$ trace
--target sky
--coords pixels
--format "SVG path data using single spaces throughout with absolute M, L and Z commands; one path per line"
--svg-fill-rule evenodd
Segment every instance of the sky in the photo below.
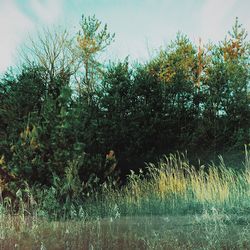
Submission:
M 108 25 L 109 31 L 116 34 L 115 41 L 108 50 L 106 56 L 111 59 L 122 59 L 129 55 L 132 60 L 137 60 L 141 61 L 146 60 L 154 53 L 154 50 L 164 46 L 176 37 L 178 31 L 188 36 L 194 43 L 198 43 L 200 37 L 204 43 L 210 41 L 215 43 L 224 39 L 234 22 L 237 16 L 250 35 L 250 0 L 0 0 L 0 72 L 6 71 L 8 67 L 14 66 L 18 59 L 17 51 L 22 45 L 26 43 L 29 36 L 35 37 L 36 33 L 44 27 L 55 27 L 60 26 L 67 29 L 74 34 L 80 29 L 79 23 L 83 13 L 86 16 L 95 15 L 99 20 Z

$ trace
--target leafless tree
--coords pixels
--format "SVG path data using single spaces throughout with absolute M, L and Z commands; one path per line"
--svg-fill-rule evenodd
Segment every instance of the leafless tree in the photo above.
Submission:
M 44 68 L 49 78 L 49 82 L 53 82 L 56 76 L 66 74 L 69 76 L 73 75 L 80 67 L 79 63 L 77 59 L 77 55 L 74 51 L 73 40 L 70 36 L 68 32 L 59 28 L 52 29 L 44 29 L 38 32 L 36 37 L 34 38 L 30 36 L 28 42 L 21 49 L 19 55 L 21 55 L 22 61 L 26 64 L 30 65 L 34 65 L 40 66 Z

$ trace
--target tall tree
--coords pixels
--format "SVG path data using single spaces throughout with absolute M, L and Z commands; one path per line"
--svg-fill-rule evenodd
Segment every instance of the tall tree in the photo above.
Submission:
M 97 60 L 99 55 L 114 41 L 115 34 L 108 33 L 107 23 L 101 28 L 101 22 L 95 16 L 89 17 L 82 16 L 81 24 L 81 29 L 78 34 L 77 38 L 78 46 L 78 56 L 84 68 L 84 75 L 81 79 L 79 83 L 79 89 L 81 96 L 84 92 L 87 94 L 88 102 L 89 104 L 92 94 L 96 87 L 95 83 L 96 78 L 102 71 L 101 63 Z
M 249 96 L 250 64 L 250 43 L 247 37 L 247 33 L 246 31 L 239 22 L 237 17 L 234 26 L 233 24 L 232 31 L 228 32 L 229 36 L 220 46 L 223 56 L 225 68 L 227 73 L 228 81 L 228 94 L 227 99 L 224 99 L 224 103 L 225 111 L 227 115 L 227 127 L 230 128 L 230 132 L 232 136 L 233 144 L 242 147 L 244 143 L 250 143 L 250 100 Z

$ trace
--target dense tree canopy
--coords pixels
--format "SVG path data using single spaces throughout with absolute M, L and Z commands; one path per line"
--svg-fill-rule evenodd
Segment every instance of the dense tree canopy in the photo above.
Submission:
M 67 33 L 53 35 L 49 32 L 45 32 L 45 37 L 39 36 L 42 47 L 37 48 L 34 42 L 30 52 L 34 52 L 19 73 L 7 72 L 0 81 L 0 155 L 6 156 L 0 166 L 29 183 L 49 186 L 58 185 L 57 179 L 64 180 L 63 190 L 71 197 L 78 187 L 87 188 L 89 183 L 100 183 L 111 177 L 118 181 L 118 177 L 128 173 L 129 169 L 137 169 L 144 166 L 144 162 L 156 160 L 160 156 L 177 150 L 182 151 L 187 150 L 191 156 L 209 159 L 214 155 L 242 151 L 244 144 L 250 144 L 249 54 L 250 48 L 245 31 L 237 20 L 228 38 L 217 45 L 201 46 L 197 47 L 184 35 L 178 34 L 175 40 L 167 47 L 159 51 L 157 55 L 146 63 L 130 65 L 127 59 L 104 67 L 97 57 L 114 39 L 114 35 L 108 32 L 107 26 L 101 27 L 101 22 L 94 17 L 82 18 L 80 31 L 75 38 L 69 39 Z M 115 151 L 111 158 L 104 156 L 111 150 Z

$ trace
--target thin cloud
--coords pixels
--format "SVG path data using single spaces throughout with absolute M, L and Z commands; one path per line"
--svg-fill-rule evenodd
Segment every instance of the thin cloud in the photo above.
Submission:
M 62 15 L 63 9 L 63 1 L 61 0 L 48 0 L 44 1 L 38 0 L 29 0 L 30 6 L 33 10 L 36 16 L 41 22 L 47 24 L 51 24 L 58 20 L 61 15 Z
M 0 72 L 4 72 L 11 65 L 15 64 L 16 53 L 18 48 L 25 40 L 28 36 L 28 34 L 33 33 L 38 25 L 46 26 L 51 24 L 56 23 L 63 13 L 63 4 L 62 0 L 44 1 L 36 0 L 32 0 L 28 1 L 25 5 L 31 9 L 33 14 L 32 16 L 27 12 L 20 8 L 16 1 L 12 0 L 0 0 L 0 31 L 1 39 L 0 54 L 1 58 L 0 63 Z
M 206 39 L 216 40 L 220 40 L 223 39 L 222 34 L 226 34 L 225 26 L 228 20 L 228 17 L 234 7 L 239 1 L 235 0 L 206 0 L 203 5 L 200 12 L 200 19 L 201 35 Z M 234 17 L 230 17 L 232 23 Z
M 1 58 L 0 63 L 0 72 L 5 71 L 9 65 L 13 64 L 13 57 L 17 47 L 22 42 L 25 37 L 25 34 L 33 29 L 33 24 L 31 20 L 24 14 L 20 11 L 14 1 L 10 0 L 3 0 L 0 6 L 0 29 L 1 39 L 0 54 Z

